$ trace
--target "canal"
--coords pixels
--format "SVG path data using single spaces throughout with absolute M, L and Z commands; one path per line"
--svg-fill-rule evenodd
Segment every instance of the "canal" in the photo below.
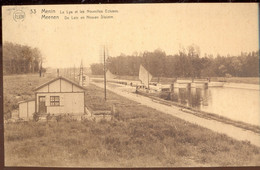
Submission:
M 170 100 L 207 112 L 216 114 L 235 120 L 255 125 L 260 125 L 260 110 L 259 103 L 260 105 L 259 95 L 259 90 L 241 89 L 237 88 L 219 87 L 211 87 L 209 88 L 174 88 L 174 91 L 168 96 L 168 100 Z

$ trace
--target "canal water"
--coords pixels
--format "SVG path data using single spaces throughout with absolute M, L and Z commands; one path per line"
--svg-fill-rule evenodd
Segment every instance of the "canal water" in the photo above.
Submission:
M 229 118 L 233 120 L 241 121 L 247 123 L 260 126 L 260 102 L 259 97 L 260 99 L 260 94 L 258 90 L 241 89 L 236 88 L 216 87 L 212 87 L 208 88 L 189 88 L 191 89 L 183 88 L 174 88 L 174 91 L 168 96 L 168 100 L 171 100 L 203 111 L 220 115 Z

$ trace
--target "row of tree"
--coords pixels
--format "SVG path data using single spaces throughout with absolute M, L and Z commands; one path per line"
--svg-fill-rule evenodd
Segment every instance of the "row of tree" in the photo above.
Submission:
M 42 68 L 43 57 L 42 57 L 41 53 L 38 48 L 34 48 L 24 45 L 16 44 L 9 42 L 5 42 L 3 45 L 3 73 L 6 74 L 17 74 L 32 73 L 41 72 Z
M 145 52 L 141 54 L 136 53 L 132 55 L 127 56 L 122 54 L 116 57 L 111 57 L 107 59 L 107 68 L 114 74 L 119 75 L 123 75 L 138 76 L 140 63 L 154 76 L 159 77 L 192 77 L 196 78 L 207 77 L 222 77 L 226 76 L 247 77 L 259 77 L 259 51 L 256 51 L 248 53 L 242 53 L 237 56 L 222 56 L 218 55 L 215 57 L 205 54 L 202 58 L 200 55 L 200 51 L 198 47 L 193 45 L 185 49 L 180 50 L 179 54 L 173 55 L 168 55 L 162 50 L 158 49 L 153 52 Z M 92 74 L 97 75 L 103 74 L 103 64 L 93 64 L 91 66 Z

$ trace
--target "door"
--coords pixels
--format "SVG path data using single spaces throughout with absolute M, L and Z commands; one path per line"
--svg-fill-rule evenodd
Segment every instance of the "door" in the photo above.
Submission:
M 45 96 L 39 96 L 39 113 L 46 113 L 47 111 L 45 100 Z

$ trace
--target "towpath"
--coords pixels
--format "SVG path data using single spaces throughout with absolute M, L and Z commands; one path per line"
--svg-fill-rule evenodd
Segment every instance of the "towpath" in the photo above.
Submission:
M 247 130 L 228 124 L 214 120 L 202 118 L 185 112 L 181 111 L 179 107 L 173 106 L 168 106 L 157 102 L 147 97 L 132 93 L 119 87 L 115 88 L 112 88 L 107 86 L 107 89 L 117 94 L 125 97 L 129 99 L 137 102 L 141 104 L 157 110 L 162 112 L 179 118 L 189 122 L 209 129 L 218 133 L 222 133 L 237 140 L 246 141 L 250 141 L 250 143 L 259 147 L 260 147 L 260 134 Z M 91 83 L 99 87 L 104 88 L 104 85 L 101 83 L 95 83 L 93 82 Z

